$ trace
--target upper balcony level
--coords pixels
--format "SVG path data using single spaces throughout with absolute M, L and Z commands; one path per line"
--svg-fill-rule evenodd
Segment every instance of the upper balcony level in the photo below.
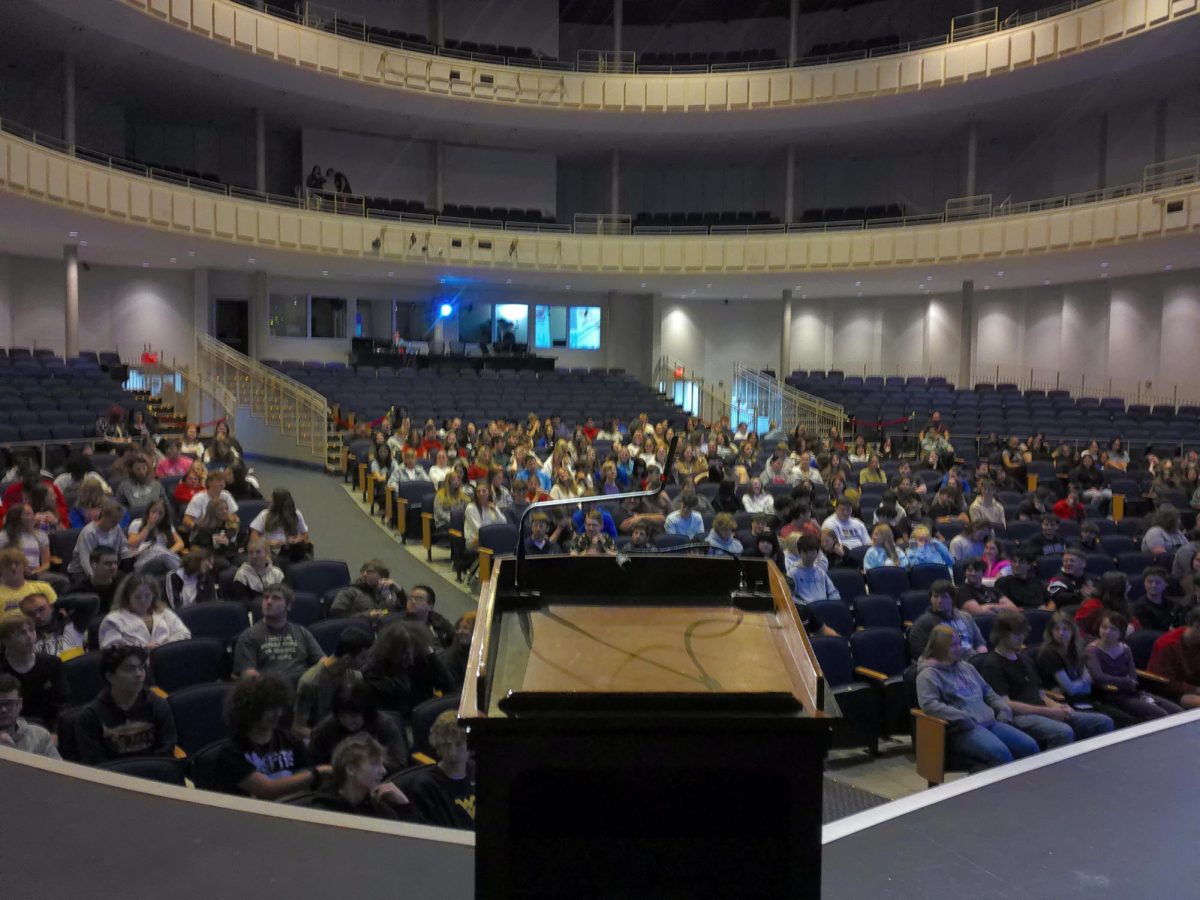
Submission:
M 297 22 L 229 0 L 34 0 L 37 6 L 111 41 L 115 49 L 132 43 L 150 51 L 137 61 L 150 78 L 192 68 L 217 74 L 243 98 L 276 97 L 276 102 L 305 101 L 364 112 L 398 114 L 434 132 L 456 134 L 467 118 L 473 127 L 524 133 L 528 140 L 569 135 L 620 143 L 654 135 L 685 140 L 719 134 L 750 138 L 811 135 L 843 126 L 887 128 L 888 124 L 918 115 L 964 114 L 991 103 L 1018 100 L 1057 89 L 1071 91 L 1092 78 L 1168 64 L 1172 58 L 1192 53 L 1200 38 L 1200 0 L 1073 0 L 1027 20 L 1017 17 L 950 34 L 929 46 L 899 46 L 855 53 L 860 58 L 772 68 L 744 62 L 701 66 L 702 71 L 651 71 L 617 58 L 589 66 L 609 71 L 562 70 L 532 59 L 505 58 L 411 43 L 365 29 L 308 20 Z

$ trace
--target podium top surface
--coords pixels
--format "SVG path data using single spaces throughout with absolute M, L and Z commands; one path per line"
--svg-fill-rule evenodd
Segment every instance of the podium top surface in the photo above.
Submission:
M 632 710 L 675 712 L 703 709 L 762 710 L 818 715 L 826 708 L 824 683 L 781 574 L 759 563 L 761 591 L 738 590 L 739 564 L 705 558 L 643 559 L 621 572 L 612 561 L 571 558 L 552 563 L 555 578 L 533 594 L 510 591 L 511 560 L 501 559 L 492 580 L 484 586 L 460 715 L 468 719 L 497 718 L 527 713 Z

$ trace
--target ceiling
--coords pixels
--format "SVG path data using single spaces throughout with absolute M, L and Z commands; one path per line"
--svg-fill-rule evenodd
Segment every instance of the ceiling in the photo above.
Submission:
M 0 191 L 0 247 L 12 254 L 60 259 L 66 243 L 78 243 L 81 262 L 184 271 L 203 268 L 248 272 L 263 271 L 282 276 L 429 287 L 432 291 L 445 282 L 517 293 L 528 290 L 660 294 L 668 298 L 723 299 L 778 299 L 786 289 L 802 300 L 935 295 L 960 291 L 963 280 L 973 280 L 977 291 L 1004 290 L 1144 275 L 1171 270 L 1200 269 L 1200 234 L 1011 260 L 853 271 L 735 275 L 694 274 L 622 275 L 603 273 L 513 271 L 404 264 L 384 261 L 341 259 L 199 239 L 106 220 Z

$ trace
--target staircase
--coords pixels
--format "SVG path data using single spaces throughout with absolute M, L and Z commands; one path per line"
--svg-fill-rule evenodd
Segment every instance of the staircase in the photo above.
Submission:
M 799 426 L 804 428 L 810 436 L 825 435 L 833 428 L 841 435 L 846 421 L 845 408 L 813 395 L 800 391 L 757 369 L 736 364 L 731 406 L 742 414 L 752 430 L 766 431 L 767 422 L 774 422 L 789 433 Z

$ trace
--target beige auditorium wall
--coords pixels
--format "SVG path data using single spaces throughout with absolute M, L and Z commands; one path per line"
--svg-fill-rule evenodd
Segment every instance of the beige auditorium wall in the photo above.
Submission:
M 782 300 L 667 299 L 658 297 L 655 301 L 656 335 L 654 354 L 681 364 L 704 377 L 705 384 L 717 391 L 730 386 L 736 364 L 740 363 L 778 370 L 782 321 Z
M 194 349 L 192 272 L 118 267 L 92 263 L 80 269 L 80 345 L 82 349 L 117 350 L 125 359 L 137 354 L 147 342 L 170 357 L 190 361 Z M 8 303 L 0 308 L 0 334 L 7 334 L 6 345 L 49 347 L 62 354 L 65 346 L 65 272 L 62 260 L 12 256 L 7 257 Z M 0 286 L 0 303 L 5 290 Z M 0 284 L 5 281 L 0 268 Z

